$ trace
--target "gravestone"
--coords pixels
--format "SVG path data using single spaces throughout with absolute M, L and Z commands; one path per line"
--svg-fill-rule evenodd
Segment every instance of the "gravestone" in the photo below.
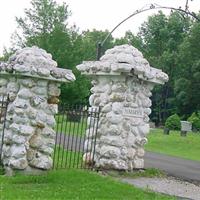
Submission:
M 54 132 L 55 121 L 54 116 L 57 112 L 58 108 L 57 104 L 60 93 L 59 85 L 63 82 L 67 83 L 75 80 L 73 73 L 69 70 L 57 68 L 57 64 L 52 58 L 52 56 L 45 51 L 36 47 L 28 47 L 17 51 L 10 57 L 7 63 L 0 63 L 0 96 L 9 94 L 10 101 L 8 106 L 3 149 L 3 164 L 8 175 L 15 171 L 32 174 L 36 172 L 42 172 L 51 169 L 53 162 L 52 157 L 55 141 L 55 130 Z
M 87 130 L 85 146 L 90 146 L 95 145 L 93 152 L 85 152 L 84 158 L 87 162 L 94 157 L 95 164 L 95 168 L 125 170 L 131 170 L 135 168 L 144 168 L 144 162 L 143 158 L 145 152 L 143 147 L 147 140 L 146 136 L 149 131 L 149 115 L 151 112 L 151 102 L 150 98 L 152 94 L 151 91 L 155 84 L 163 84 L 168 80 L 168 76 L 160 70 L 151 67 L 146 59 L 144 59 L 142 53 L 132 46 L 128 45 L 120 45 L 106 51 L 105 55 L 101 57 L 100 61 L 92 61 L 84 62 L 76 67 L 84 75 L 91 77 L 93 86 L 91 89 L 92 94 L 89 99 L 90 104 L 93 109 L 101 108 L 99 124 L 93 120 L 92 126 Z M 93 130 L 90 130 L 93 128 L 98 125 L 97 136 L 89 135 Z
M 187 134 L 187 132 L 191 132 L 192 130 L 192 124 L 190 122 L 186 121 L 181 121 L 181 136 L 186 136 Z

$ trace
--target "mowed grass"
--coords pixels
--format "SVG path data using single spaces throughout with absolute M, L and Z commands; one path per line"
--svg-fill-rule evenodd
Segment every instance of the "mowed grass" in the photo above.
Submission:
M 56 147 L 55 151 L 54 149 L 53 161 L 54 159 L 53 168 L 58 169 L 76 168 L 88 168 L 84 165 L 86 164 L 83 162 L 83 154 L 82 152 L 68 151 L 70 150 L 66 151 L 64 148 L 60 147 Z
M 81 170 L 60 170 L 56 171 L 52 171 L 45 175 L 39 176 L 27 176 L 17 175 L 14 177 L 8 177 L 0 176 L 1 189 L 0 192 L 0 199 L 5 200 L 52 200 L 64 200 L 68 199 L 85 200 L 95 200 L 99 199 L 116 200 L 163 200 L 175 199 L 172 197 L 166 196 L 155 193 L 145 190 L 138 189 L 130 185 L 122 183 L 109 177 L 104 177 L 92 172 L 85 171 Z
M 59 133 L 63 133 L 69 135 L 75 135 L 84 136 L 86 132 L 87 128 L 87 118 L 85 117 L 83 117 L 79 120 L 81 121 L 70 121 L 70 119 L 68 119 L 66 115 L 56 115 L 56 124 L 55 131 Z
M 192 160 L 200 161 L 200 133 L 191 133 L 193 132 L 188 133 L 186 137 L 181 137 L 180 135 L 180 131 L 170 131 L 170 135 L 164 135 L 162 129 L 153 129 L 147 137 L 148 141 L 147 145 L 145 145 L 145 149 L 151 151 L 165 154 L 179 157 Z

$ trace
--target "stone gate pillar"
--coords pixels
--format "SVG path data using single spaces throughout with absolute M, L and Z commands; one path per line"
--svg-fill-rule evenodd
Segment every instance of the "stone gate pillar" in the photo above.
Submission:
M 147 141 L 146 135 L 149 131 L 149 115 L 151 112 L 151 102 L 150 98 L 152 89 L 155 84 L 164 84 L 164 82 L 168 81 L 168 76 L 160 70 L 150 67 L 149 63 L 137 49 L 128 45 L 123 45 L 121 46 L 117 46 L 112 49 L 107 50 L 104 56 L 101 57 L 100 61 L 94 61 L 84 62 L 76 68 L 82 72 L 82 74 L 92 77 L 92 83 L 93 87 L 91 89 L 92 94 L 90 97 L 89 101 L 92 108 L 101 107 L 100 119 L 98 128 L 96 141 L 94 143 L 94 137 L 91 136 L 87 138 L 85 145 L 91 145 L 96 143 L 95 153 L 93 156 L 93 152 L 86 152 L 84 158 L 88 159 L 94 156 L 95 166 L 98 168 L 124 170 L 131 170 L 135 168 L 144 168 L 144 145 Z M 88 130 L 86 134 L 91 131 Z
M 52 160 L 52 154 L 54 149 L 55 139 L 55 133 L 54 129 L 55 123 L 54 115 L 56 114 L 58 109 L 57 105 L 60 92 L 59 86 L 63 82 L 70 82 L 76 79 L 75 78 L 71 71 L 65 69 L 57 68 L 57 63 L 52 60 L 52 56 L 45 51 L 36 47 L 26 48 L 17 51 L 14 55 L 10 57 L 8 63 L 0 63 L 0 96 L 8 94 L 10 101 L 8 106 L 7 117 L 4 140 L 3 151 L 3 163 L 7 173 L 12 174 L 12 172 L 17 170 L 23 172 L 33 173 L 36 171 L 46 170 L 51 169 L 53 161 Z

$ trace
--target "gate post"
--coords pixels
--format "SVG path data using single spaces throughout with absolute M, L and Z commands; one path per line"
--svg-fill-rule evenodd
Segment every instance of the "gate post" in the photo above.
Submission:
M 51 169 L 53 162 L 52 157 L 55 141 L 55 134 L 54 127 L 56 122 L 54 116 L 57 112 L 57 105 L 60 92 L 59 86 L 63 82 L 70 82 L 76 79 L 70 69 L 69 70 L 57 68 L 57 64 L 47 52 L 37 47 L 28 47 L 18 51 L 10 57 L 8 63 L 0 63 L 0 95 L 9 94 L 10 101 L 8 106 L 4 138 L 3 153 L 3 164 L 6 170 L 7 175 L 12 175 L 13 171 L 17 171 L 30 174 L 39 173 Z
M 92 77 L 92 83 L 93 87 L 91 89 L 92 94 L 89 99 L 89 102 L 92 108 L 101 107 L 100 119 L 96 139 L 96 143 L 94 155 L 89 155 L 86 151 L 85 158 L 94 157 L 95 167 L 105 169 L 130 170 L 144 167 L 144 162 L 143 158 L 145 153 L 143 147 L 147 140 L 146 136 L 149 131 L 149 118 L 151 102 L 150 98 L 152 89 L 155 84 L 164 84 L 164 82 L 168 81 L 168 76 L 160 70 L 150 67 L 149 63 L 137 49 L 128 45 L 120 45 L 106 51 L 105 55 L 101 57 L 100 61 L 92 61 L 84 62 L 76 67 L 82 72 L 82 74 Z M 93 143 L 94 138 L 88 138 L 87 143 Z

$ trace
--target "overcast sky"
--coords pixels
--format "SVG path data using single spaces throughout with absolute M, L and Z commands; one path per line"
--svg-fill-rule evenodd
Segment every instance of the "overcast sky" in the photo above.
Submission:
M 72 11 L 72 15 L 69 20 L 70 25 L 75 24 L 82 30 L 91 30 L 94 28 L 98 30 L 103 30 L 107 29 L 110 30 L 118 24 L 122 20 L 127 17 L 131 14 L 136 10 L 141 8 L 147 4 L 156 3 L 164 6 L 168 6 L 177 7 L 181 6 L 184 8 L 186 0 L 99 0 L 101 1 L 93 0 L 55 0 L 59 3 L 65 2 L 69 5 L 69 9 Z M 15 17 L 24 16 L 24 9 L 30 7 L 30 0 L 1 0 L 0 5 L 0 55 L 2 54 L 3 46 L 10 47 L 10 38 L 12 34 L 16 29 L 17 25 L 15 21 Z M 114 33 L 114 37 L 118 37 L 123 36 L 126 31 L 129 30 L 136 33 L 138 31 L 138 27 L 147 19 L 147 17 L 153 13 L 157 13 L 157 11 L 149 11 L 138 15 L 129 20 L 118 28 Z M 200 10 L 200 0 L 189 0 L 189 6 L 191 10 L 196 12 Z M 165 11 L 166 15 L 169 12 Z

